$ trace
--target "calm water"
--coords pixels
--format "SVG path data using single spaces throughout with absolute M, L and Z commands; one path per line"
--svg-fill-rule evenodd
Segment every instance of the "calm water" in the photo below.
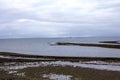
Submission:
M 85 56 L 98 57 L 119 57 L 120 59 L 120 49 L 105 48 L 97 47 L 91 47 L 75 46 L 53 46 L 49 45 L 52 43 L 59 42 L 92 42 L 97 43 L 98 41 L 113 40 L 120 40 L 120 37 L 113 37 L 115 38 L 109 37 L 105 37 L 103 38 L 41 38 L 25 39 L 0 39 L 0 52 L 13 52 L 29 54 L 45 55 L 58 56 L 82 56 L 87 57 Z

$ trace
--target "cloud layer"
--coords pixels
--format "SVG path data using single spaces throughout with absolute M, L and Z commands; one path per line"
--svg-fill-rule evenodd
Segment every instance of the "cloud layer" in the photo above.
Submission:
M 28 0 L 0 0 L 0 38 L 11 38 L 30 37 L 69 37 L 76 37 L 98 36 L 120 36 L 120 0 L 107 0 L 109 1 L 103 0 Z

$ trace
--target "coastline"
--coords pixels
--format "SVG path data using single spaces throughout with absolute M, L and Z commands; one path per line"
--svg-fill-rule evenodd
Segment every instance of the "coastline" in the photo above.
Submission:
M 81 57 L 63 56 L 55 56 L 37 55 L 33 55 L 20 53 L 4 52 L 0 52 L 0 80 L 108 80 L 120 80 L 120 75 L 119 77 L 120 71 L 120 58 L 116 57 Z M 96 44 L 90 43 L 69 43 L 59 42 L 54 45 L 61 46 L 65 46 L 63 45 L 72 46 L 70 45 L 78 46 L 97 47 L 110 48 L 119 49 L 120 47 L 119 43 L 115 41 L 111 41 L 105 42 L 104 41 Z M 52 46 L 54 46 L 53 44 Z
M 4 79 L 4 80 L 8 79 L 15 80 L 62 80 L 60 79 L 67 80 L 107 80 L 105 79 L 114 80 L 119 80 L 120 78 L 119 73 L 120 75 L 120 70 L 115 70 L 114 67 L 120 67 L 120 58 L 112 58 L 88 57 L 70 57 L 48 56 L 32 55 L 16 53 L 4 52 L 0 52 L 0 73 L 3 75 L 0 75 L 0 79 Z M 94 67 L 93 68 L 88 67 L 84 67 L 85 65 L 92 66 L 102 66 L 98 68 L 98 69 Z M 112 66 L 113 70 L 109 70 L 109 66 Z M 101 67 L 106 67 L 106 69 L 101 69 Z
M 0 60 L 0 62 L 28 62 L 43 61 L 70 61 L 74 62 L 83 61 L 100 61 L 115 62 L 120 62 L 120 58 L 110 57 L 78 57 L 64 56 L 47 56 L 41 55 L 43 56 L 39 55 L 35 55 L 25 54 L 19 53 L 5 52 L 0 52 L 0 57 L 1 55 Z

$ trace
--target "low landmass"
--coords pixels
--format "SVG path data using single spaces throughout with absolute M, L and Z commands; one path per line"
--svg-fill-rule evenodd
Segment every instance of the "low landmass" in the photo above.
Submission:
M 81 46 L 94 47 L 100 47 L 109 48 L 113 48 L 120 49 L 120 43 L 116 41 L 101 41 L 98 43 L 81 43 L 67 42 L 58 42 L 54 45 L 68 45 L 71 46 L 69 45 Z
M 98 43 L 109 43 L 116 44 L 120 44 L 120 41 L 101 41 Z

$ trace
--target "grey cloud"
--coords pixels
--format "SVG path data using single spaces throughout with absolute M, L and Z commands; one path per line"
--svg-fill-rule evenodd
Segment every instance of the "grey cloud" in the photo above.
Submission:
M 115 35 L 120 36 L 119 33 L 120 35 L 119 29 L 120 31 L 120 17 L 119 19 L 120 11 L 120 1 L 118 0 L 112 1 L 114 0 L 105 1 L 107 0 L 90 0 L 92 1 L 86 0 L 38 0 L 40 1 L 31 0 L 30 2 L 26 2 L 29 0 L 17 0 L 20 2 L 16 2 L 16 0 L 4 0 L 0 1 L 0 35 L 1 39 L 3 37 L 51 37 L 70 36 L 102 36 L 106 35 L 110 36 L 110 35 L 114 36 Z

